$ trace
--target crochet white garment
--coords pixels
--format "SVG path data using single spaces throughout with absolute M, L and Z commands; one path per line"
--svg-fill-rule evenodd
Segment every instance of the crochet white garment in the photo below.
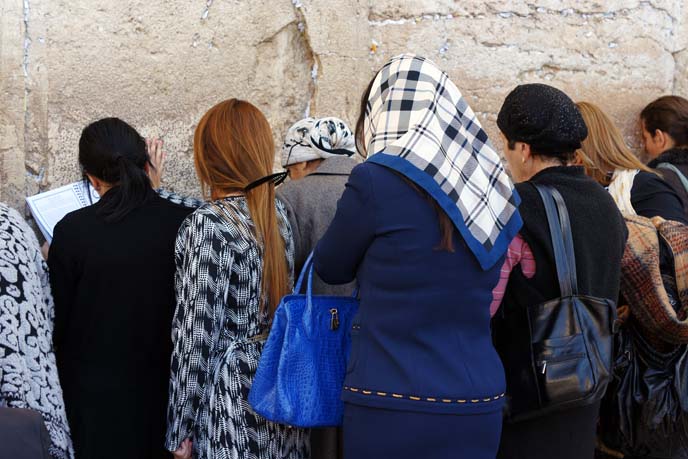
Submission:
M 608 188 L 610 194 L 616 203 L 622 214 L 631 215 L 637 215 L 631 203 L 631 191 L 635 177 L 639 172 L 639 170 L 616 170 L 613 175 L 612 180 Z
M 70 459 L 74 457 L 52 342 L 54 310 L 46 264 L 42 257 L 36 236 L 28 225 L 16 211 L 0 203 L 0 406 L 33 409 L 42 415 L 51 440 L 49 451 L 53 459 Z

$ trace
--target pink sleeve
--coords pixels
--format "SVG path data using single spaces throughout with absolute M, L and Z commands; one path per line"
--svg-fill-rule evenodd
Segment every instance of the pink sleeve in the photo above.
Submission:
M 502 302 L 511 272 L 516 265 L 520 264 L 522 272 L 527 278 L 531 278 L 535 275 L 536 269 L 536 264 L 531 249 L 519 233 L 512 241 L 509 246 L 505 260 L 501 270 L 499 279 L 497 284 L 493 290 L 493 300 L 490 306 L 490 315 L 494 316 Z

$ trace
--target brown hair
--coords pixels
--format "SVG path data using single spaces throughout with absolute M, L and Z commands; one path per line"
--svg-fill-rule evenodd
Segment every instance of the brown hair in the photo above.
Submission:
M 610 174 L 617 170 L 640 170 L 650 172 L 655 172 L 646 166 L 633 154 L 624 141 L 620 131 L 609 117 L 597 106 L 588 102 L 580 102 L 576 104 L 583 118 L 588 130 L 589 135 L 582 143 L 582 147 L 579 151 L 587 174 L 603 186 L 609 185 L 611 180 Z
M 662 131 L 668 134 L 672 139 L 677 147 L 688 147 L 688 100 L 679 96 L 662 96 L 645 107 L 641 112 L 640 117 L 644 124 L 646 130 L 654 137 L 656 130 Z
M 454 252 L 453 241 L 454 225 L 446 213 L 440 206 L 436 200 L 431 197 L 428 193 L 406 177 L 394 171 L 408 184 L 427 199 L 435 210 L 439 219 L 440 241 L 436 249 Z M 373 85 L 378 73 L 376 74 L 369 83 L 361 98 L 359 116 L 355 126 L 354 132 L 357 149 L 362 156 L 367 158 L 368 154 L 365 142 L 365 123 L 367 107 L 368 102 Z
M 233 192 L 242 192 L 248 184 L 272 173 L 275 148 L 271 129 L 267 120 L 260 110 L 246 101 L 230 99 L 213 106 L 200 120 L 194 135 L 194 162 L 204 195 L 216 199 Z M 261 283 L 263 302 L 262 307 L 271 317 L 281 298 L 288 293 L 289 274 L 285 251 L 285 244 L 279 230 L 275 202 L 275 186 L 271 181 L 245 192 L 250 214 L 255 226 L 257 238 L 262 245 L 263 255 L 263 269 Z

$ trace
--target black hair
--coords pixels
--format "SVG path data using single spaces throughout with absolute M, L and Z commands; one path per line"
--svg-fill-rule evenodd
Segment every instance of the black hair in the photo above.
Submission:
M 646 106 L 641 113 L 640 117 L 644 122 L 646 130 L 654 137 L 657 129 L 668 134 L 678 147 L 684 148 L 688 147 L 688 100 L 679 96 L 663 96 Z
M 367 158 L 368 154 L 367 149 L 367 145 L 365 145 L 364 131 L 365 127 L 365 120 L 368 102 L 372 88 L 372 87 L 377 76 L 377 71 L 374 77 L 371 79 L 363 93 L 361 98 L 359 110 L 359 116 L 355 126 L 354 137 L 355 139 L 356 149 L 362 157 Z
M 559 160 L 564 166 L 572 161 L 573 161 L 576 155 L 576 150 L 566 151 L 562 151 L 555 149 L 535 150 L 531 144 L 531 155 L 536 156 L 545 157 L 550 159 Z M 508 148 L 510 150 L 515 150 L 517 141 L 509 138 L 503 133 L 506 139 Z
M 104 118 L 89 125 L 83 129 L 79 143 L 79 161 L 84 175 L 89 174 L 113 186 L 112 190 L 107 193 L 107 198 L 102 199 L 98 212 L 109 222 L 119 221 L 143 203 L 152 193 L 151 183 L 145 169 L 146 165 L 152 167 L 144 138 L 131 126 L 118 118 Z

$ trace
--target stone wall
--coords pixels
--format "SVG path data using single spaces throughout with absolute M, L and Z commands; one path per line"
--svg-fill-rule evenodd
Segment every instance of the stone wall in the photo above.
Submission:
M 530 0 L 526 1 L 414 0 L 0 0 L 0 200 L 22 208 L 24 196 L 75 180 L 79 175 L 76 159 L 79 131 L 89 122 L 104 116 L 119 116 L 136 126 L 144 135 L 164 137 L 170 158 L 165 185 L 183 193 L 199 193 L 191 158 L 191 140 L 196 122 L 212 104 L 229 97 L 246 98 L 262 108 L 271 122 L 278 145 L 289 124 L 305 115 L 338 115 L 353 123 L 357 115 L 361 92 L 378 67 L 395 54 L 407 51 L 428 56 L 449 72 L 499 146 L 494 120 L 504 96 L 519 82 L 545 82 L 566 90 L 575 100 L 593 100 L 611 113 L 633 146 L 637 146 L 636 120 L 639 110 L 652 99 L 667 92 L 688 95 L 688 2 L 677 0 Z

